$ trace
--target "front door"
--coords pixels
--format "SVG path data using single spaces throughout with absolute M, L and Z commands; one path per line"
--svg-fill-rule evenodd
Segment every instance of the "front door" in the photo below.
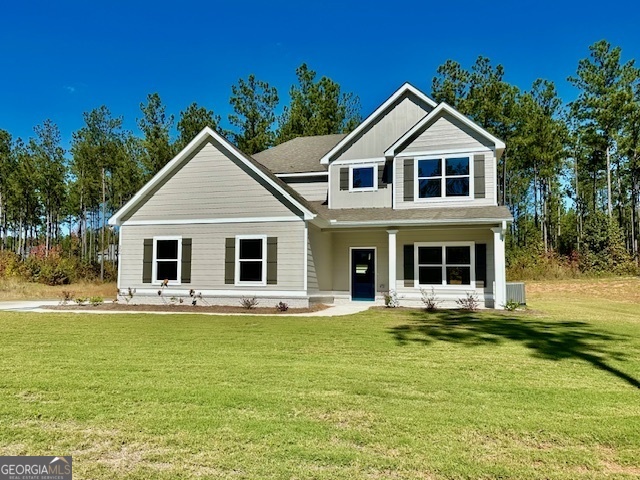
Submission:
M 375 249 L 369 248 L 354 248 L 352 251 L 351 263 L 352 291 L 352 300 L 366 300 L 370 301 L 375 300 Z

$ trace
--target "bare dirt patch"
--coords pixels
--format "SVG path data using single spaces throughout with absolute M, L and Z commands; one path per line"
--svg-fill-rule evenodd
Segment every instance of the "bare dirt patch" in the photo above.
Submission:
M 174 305 L 170 304 L 164 305 L 137 305 L 117 303 L 106 303 L 94 306 L 92 305 L 71 305 L 43 306 L 42 308 L 55 310 L 78 311 L 103 311 L 122 312 L 127 311 L 136 312 L 156 312 L 199 313 L 244 314 L 256 314 L 269 315 L 286 314 L 309 313 L 323 310 L 329 307 L 323 304 L 316 304 L 312 305 L 308 308 L 290 308 L 286 311 L 281 311 L 273 307 L 259 307 L 248 309 L 238 306 L 212 306 L 198 305 L 194 306 L 190 305 Z

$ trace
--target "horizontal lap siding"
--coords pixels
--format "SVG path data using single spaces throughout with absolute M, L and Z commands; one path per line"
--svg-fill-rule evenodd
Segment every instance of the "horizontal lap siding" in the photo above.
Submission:
M 349 165 L 332 164 L 329 169 L 329 174 L 331 178 L 331 209 L 350 208 L 379 208 L 386 207 L 388 208 L 392 206 L 392 189 L 390 185 L 385 188 L 378 188 L 378 190 L 369 192 L 352 192 L 348 190 L 340 190 L 340 172 L 341 168 L 349 169 Z M 371 164 L 376 164 L 378 169 L 383 168 L 385 161 L 371 162 Z
M 332 268 L 332 258 L 333 254 L 332 233 L 321 230 L 313 225 L 309 225 L 308 240 L 309 238 L 308 259 L 308 289 L 310 292 L 319 291 L 332 291 L 332 277 L 333 273 Z
M 206 224 L 198 225 L 122 226 L 122 231 L 120 288 L 152 288 L 150 284 L 142 284 L 143 245 L 144 239 L 165 235 L 174 235 L 192 239 L 191 283 L 182 288 L 205 289 L 225 289 L 230 290 L 246 288 L 257 290 L 304 290 L 304 221 L 296 222 L 253 223 L 243 224 Z M 278 238 L 278 284 L 258 287 L 235 287 L 224 283 L 225 249 L 225 239 L 244 234 L 265 235 Z
M 407 208 L 421 208 L 453 206 L 459 207 L 465 205 L 474 206 L 495 205 L 496 159 L 493 151 L 487 151 L 487 146 L 478 139 L 476 132 L 469 132 L 468 127 L 455 124 L 445 117 L 441 117 L 402 152 L 402 155 L 419 152 L 433 152 L 453 150 L 457 148 L 464 149 L 478 149 L 478 153 L 484 154 L 485 197 L 466 201 L 444 199 L 425 202 L 410 202 L 404 201 L 404 158 L 396 158 L 394 176 L 396 208 L 400 209 Z M 469 161 L 473 162 L 474 153 L 465 152 L 463 155 L 471 157 Z
M 485 293 L 491 293 L 493 288 L 494 272 L 493 232 L 487 227 L 485 228 L 472 228 L 464 229 L 460 228 L 438 229 L 400 230 L 397 235 L 397 290 L 399 294 L 407 294 L 414 293 L 418 290 L 413 287 L 404 287 L 404 276 L 403 245 L 408 245 L 423 242 L 443 242 L 472 241 L 476 243 L 483 243 L 487 245 L 486 249 L 487 263 L 487 281 L 484 290 Z M 451 292 L 450 289 L 434 287 L 435 292 Z M 477 290 L 478 293 L 483 293 L 483 288 L 473 289 L 469 290 Z M 430 286 L 426 289 L 430 290 Z
M 218 150 L 212 143 L 208 143 L 189 160 L 132 215 L 131 220 L 158 220 L 248 217 L 277 216 L 294 216 L 293 212 L 279 201 L 269 190 L 260 184 L 223 152 Z
M 295 190 L 306 199 L 309 201 L 327 201 L 328 182 L 324 182 L 293 183 L 292 182 L 289 186 Z

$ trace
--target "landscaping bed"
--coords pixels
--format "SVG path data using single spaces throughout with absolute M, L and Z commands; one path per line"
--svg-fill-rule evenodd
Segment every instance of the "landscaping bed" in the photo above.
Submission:
M 289 308 L 286 310 L 279 309 L 274 306 L 269 307 L 263 306 L 259 306 L 249 309 L 239 306 L 194 305 L 176 304 L 154 305 L 147 305 L 119 303 L 105 303 L 97 305 L 85 304 L 82 305 L 72 304 L 52 306 L 43 306 L 43 308 L 55 310 L 86 311 L 96 310 L 113 311 L 152 312 L 201 313 L 244 314 L 264 314 L 262 315 L 309 313 L 323 310 L 328 308 L 326 304 L 316 304 L 312 305 L 308 308 Z

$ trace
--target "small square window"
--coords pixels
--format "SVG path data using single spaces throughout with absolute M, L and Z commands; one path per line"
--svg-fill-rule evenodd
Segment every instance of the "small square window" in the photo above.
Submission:
M 376 189 L 376 178 L 375 174 L 376 170 L 374 166 L 368 166 L 366 167 L 353 167 L 351 170 L 352 179 L 351 180 L 351 190 L 361 190 Z

